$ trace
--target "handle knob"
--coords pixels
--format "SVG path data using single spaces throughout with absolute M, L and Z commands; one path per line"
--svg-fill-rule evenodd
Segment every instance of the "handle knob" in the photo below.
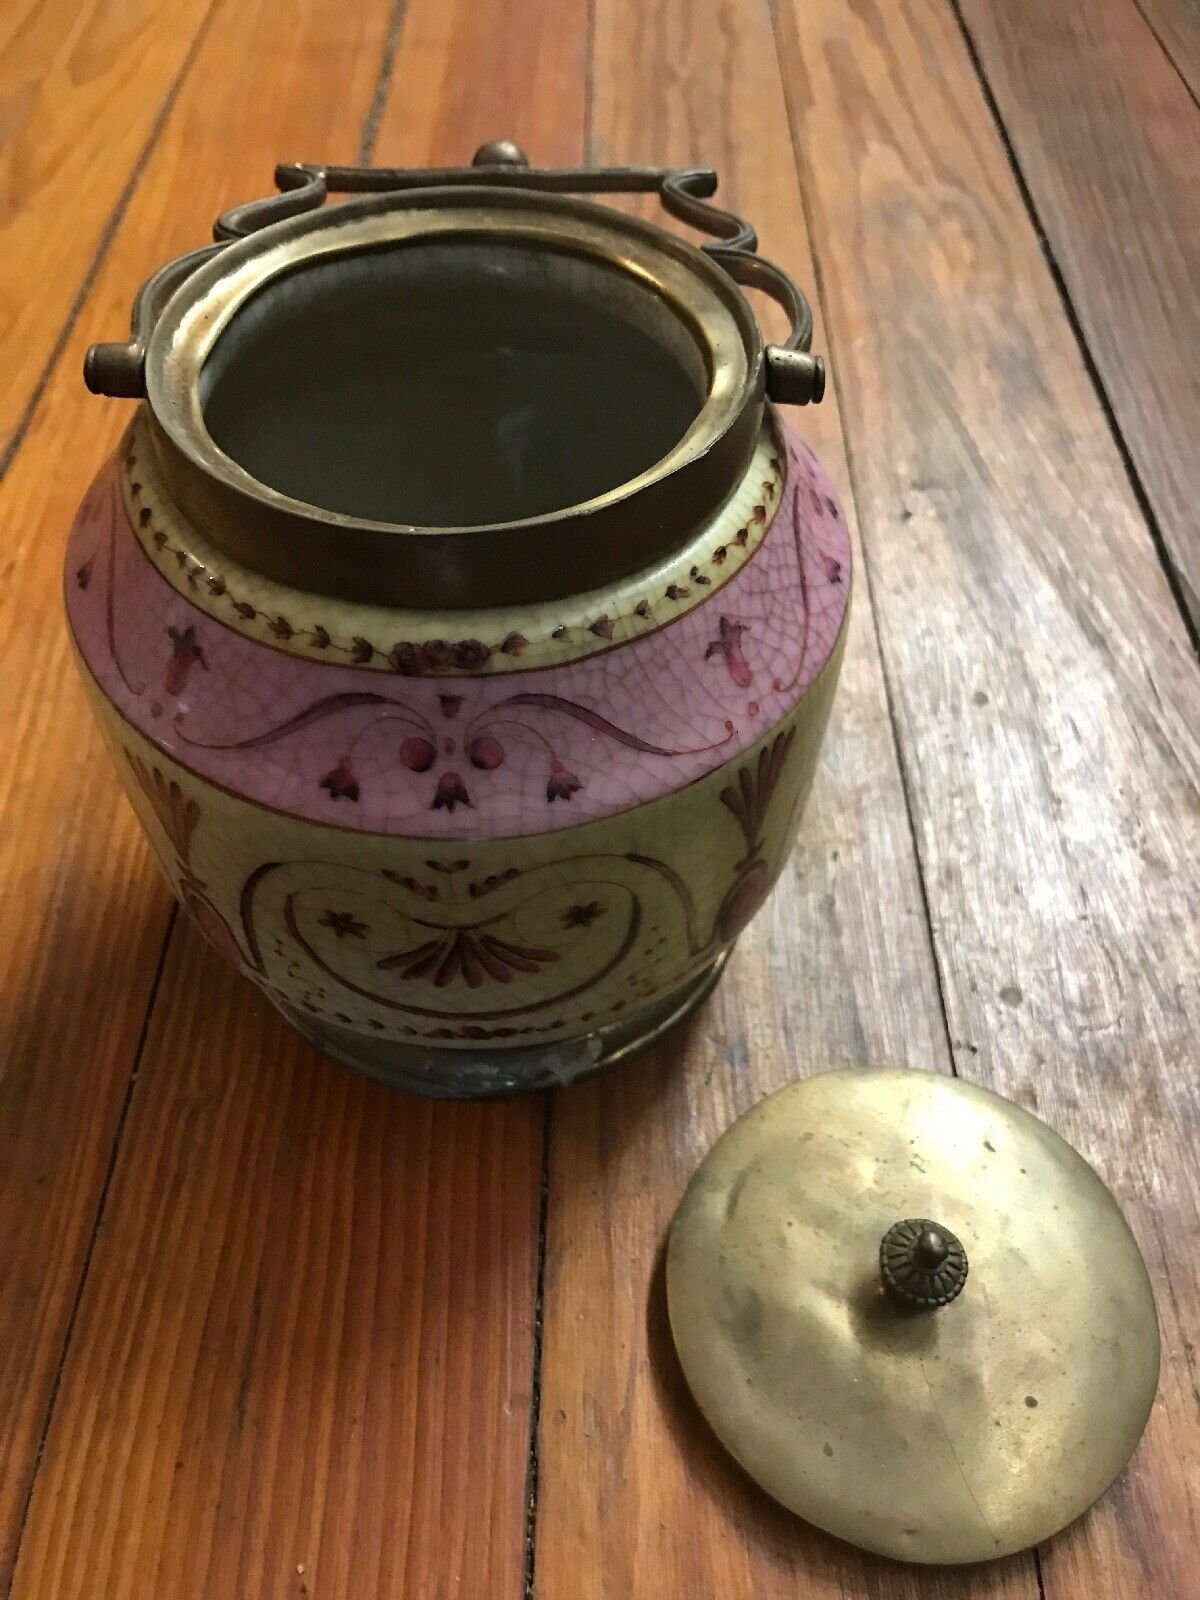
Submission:
M 528 168 L 530 164 L 526 155 L 516 143 L 510 140 L 499 139 L 486 142 L 477 149 L 472 159 L 472 167 L 497 166 Z
M 898 1221 L 884 1234 L 880 1247 L 880 1273 L 883 1286 L 892 1297 L 910 1308 L 932 1310 L 949 1304 L 961 1292 L 968 1274 L 968 1262 L 963 1246 L 956 1236 L 940 1224 L 928 1219 L 915 1218 Z
M 824 360 L 802 349 L 795 349 L 772 345 L 766 349 L 766 383 L 769 398 L 778 403 L 803 405 L 819 403 L 825 392 L 826 372 Z
M 144 350 L 140 342 L 133 340 L 125 343 L 110 342 L 94 344 L 87 350 L 84 366 L 85 384 L 89 391 L 95 394 L 124 398 L 140 398 L 145 396 Z

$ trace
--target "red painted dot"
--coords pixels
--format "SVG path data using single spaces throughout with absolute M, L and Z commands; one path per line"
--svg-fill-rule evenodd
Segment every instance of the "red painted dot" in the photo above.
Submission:
M 487 771 L 494 770 L 502 764 L 505 758 L 505 751 L 499 741 L 489 735 L 483 734 L 475 737 L 468 747 L 468 756 L 474 766 L 479 769 Z
M 436 752 L 431 740 L 413 735 L 402 742 L 399 753 L 402 764 L 410 770 L 416 772 L 425 772 L 432 766 Z

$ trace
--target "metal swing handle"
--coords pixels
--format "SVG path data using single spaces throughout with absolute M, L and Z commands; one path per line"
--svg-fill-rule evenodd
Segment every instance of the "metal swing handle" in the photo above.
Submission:
M 144 395 L 143 361 L 147 342 L 161 309 L 187 275 L 230 242 L 252 234 L 269 225 L 320 208 L 329 194 L 369 194 L 477 184 L 555 194 L 612 194 L 657 193 L 665 210 L 677 219 L 715 237 L 701 247 L 738 283 L 764 291 L 780 305 L 792 324 L 787 339 L 765 349 L 768 398 L 781 403 L 802 404 L 819 402 L 826 386 L 824 361 L 808 353 L 813 331 L 811 311 L 803 292 L 781 268 L 757 254 L 757 234 L 747 221 L 710 203 L 719 181 L 713 169 L 652 167 L 532 168 L 516 144 L 501 140 L 482 145 L 469 167 L 395 168 L 282 163 L 274 171 L 279 194 L 234 206 L 218 217 L 213 230 L 215 244 L 170 261 L 145 284 L 134 302 L 130 342 L 92 345 L 85 360 L 85 381 L 92 392 L 129 397 Z

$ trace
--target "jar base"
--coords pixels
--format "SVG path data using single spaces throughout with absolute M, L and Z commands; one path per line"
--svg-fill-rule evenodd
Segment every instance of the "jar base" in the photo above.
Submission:
M 567 1086 L 578 1079 L 617 1062 L 666 1033 L 708 997 L 720 977 L 730 954 L 728 949 L 683 988 L 654 1003 L 631 1018 L 576 1039 L 535 1046 L 486 1050 L 460 1049 L 377 1039 L 276 1001 L 280 1010 L 299 1034 L 334 1061 L 397 1090 L 427 1097 L 464 1100 L 503 1096 Z

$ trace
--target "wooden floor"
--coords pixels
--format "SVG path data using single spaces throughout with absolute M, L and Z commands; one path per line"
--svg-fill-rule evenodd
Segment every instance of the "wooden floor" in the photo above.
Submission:
M 1200 14 L 1190 0 L 491 0 L 8 0 L 0 20 L 0 1581 L 11 1600 L 503 1600 L 675 1600 L 807 1597 L 1194 1600 L 1200 1593 L 1200 210 Z M 841 487 L 860 544 L 856 611 L 832 730 L 795 860 L 700 1018 L 645 1059 L 548 1099 L 466 1108 L 413 1102 L 351 1078 L 301 1045 L 263 1001 L 176 918 L 87 720 L 60 617 L 58 564 L 70 515 L 128 412 L 83 393 L 84 346 L 123 334 L 133 290 L 155 265 L 202 242 L 217 211 L 266 190 L 276 158 L 456 162 L 492 135 L 516 136 L 539 162 L 711 161 L 730 204 L 758 223 L 764 248 L 813 288 L 832 392 L 801 424 Z M 1124 1204 L 1150 1264 L 1165 1337 L 1161 1389 L 1147 1436 L 1129 1471 L 1086 1519 L 1043 1549 L 982 1570 L 917 1572 L 858 1555 L 771 1507 L 713 1443 L 683 1393 L 664 1325 L 658 1251 L 686 1177 L 716 1134 L 764 1092 L 796 1076 L 848 1061 L 898 1062 L 959 1073 L 1032 1105 L 1101 1168 Z

